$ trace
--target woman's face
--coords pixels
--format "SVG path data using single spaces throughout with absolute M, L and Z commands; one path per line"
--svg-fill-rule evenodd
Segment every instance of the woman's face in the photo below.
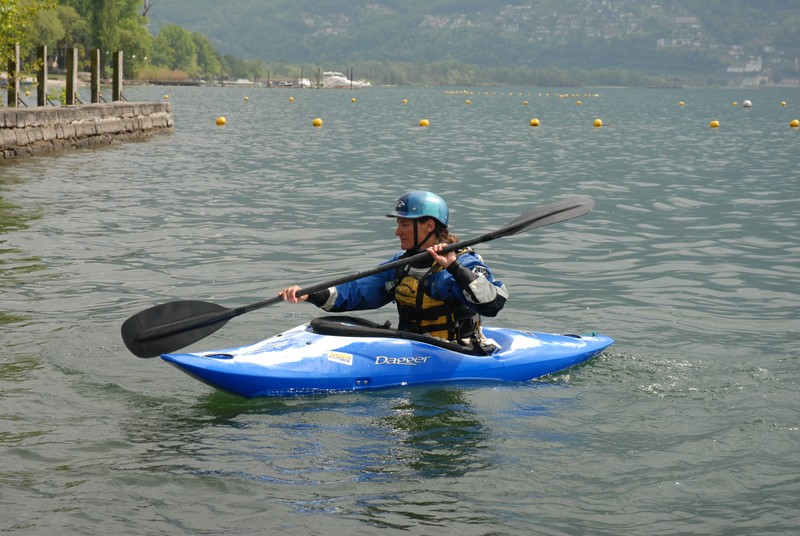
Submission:
M 422 221 L 418 219 L 397 218 L 397 225 L 395 234 L 400 240 L 400 248 L 406 251 L 413 249 L 416 246 L 414 229 L 417 228 L 417 235 L 418 239 L 423 239 L 434 229 L 435 225 L 432 220 L 428 220 Z

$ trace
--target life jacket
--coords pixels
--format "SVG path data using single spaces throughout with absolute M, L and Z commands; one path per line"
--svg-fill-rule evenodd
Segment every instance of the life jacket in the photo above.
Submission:
M 473 338 L 480 325 L 480 318 L 478 314 L 460 301 L 452 300 L 446 301 L 434 298 L 429 293 L 427 284 L 429 276 L 442 270 L 442 266 L 435 262 L 422 276 L 414 276 L 412 266 L 401 267 L 396 272 L 392 288 L 388 289 L 393 296 L 398 309 L 399 321 L 398 329 L 420 334 L 427 334 L 451 341 Z M 466 252 L 462 249 L 457 255 Z

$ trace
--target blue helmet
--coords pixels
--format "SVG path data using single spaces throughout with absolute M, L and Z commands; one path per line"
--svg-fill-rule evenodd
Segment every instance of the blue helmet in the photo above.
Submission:
M 445 226 L 448 226 L 449 212 L 446 202 L 439 196 L 431 192 L 416 190 L 405 193 L 398 199 L 394 211 L 385 215 L 388 217 L 397 217 L 402 218 L 417 219 L 425 217 L 430 217 L 435 219 Z

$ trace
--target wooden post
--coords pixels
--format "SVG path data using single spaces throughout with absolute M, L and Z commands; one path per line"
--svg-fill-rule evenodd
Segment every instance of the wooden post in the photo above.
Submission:
M 40 64 L 37 74 L 37 106 L 42 107 L 46 106 L 47 102 L 47 87 L 48 73 L 47 50 L 47 45 L 43 45 L 37 48 L 37 59 Z
M 18 107 L 19 103 L 20 83 L 19 79 L 20 65 L 20 47 L 19 43 L 15 43 L 12 48 L 12 56 L 9 60 L 8 64 L 7 73 L 8 78 L 7 83 L 7 103 L 8 107 Z
M 100 102 L 100 49 L 94 49 L 90 52 L 91 70 L 91 103 L 95 104 Z
M 123 51 L 117 51 L 112 54 L 113 58 L 112 101 L 118 101 L 122 100 L 122 92 L 123 80 L 122 76 L 123 70 Z
M 77 105 L 77 81 L 78 59 L 78 49 L 75 47 L 69 47 L 67 50 L 67 66 L 66 89 L 66 105 Z

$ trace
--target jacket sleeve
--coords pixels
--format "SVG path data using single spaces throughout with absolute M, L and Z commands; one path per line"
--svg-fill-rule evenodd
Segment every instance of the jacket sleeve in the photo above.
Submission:
M 331 312 L 342 312 L 347 311 L 377 309 L 389 303 L 392 299 L 385 286 L 393 277 L 392 271 L 389 270 L 340 285 L 330 289 L 332 294 L 326 305 L 331 308 L 322 307 Z
M 495 317 L 503 307 L 508 297 L 508 292 L 502 281 L 496 280 L 479 255 L 473 252 L 469 252 L 459 256 L 448 268 L 446 272 L 440 272 L 440 276 L 434 281 L 432 291 L 442 299 L 458 299 L 483 316 Z

